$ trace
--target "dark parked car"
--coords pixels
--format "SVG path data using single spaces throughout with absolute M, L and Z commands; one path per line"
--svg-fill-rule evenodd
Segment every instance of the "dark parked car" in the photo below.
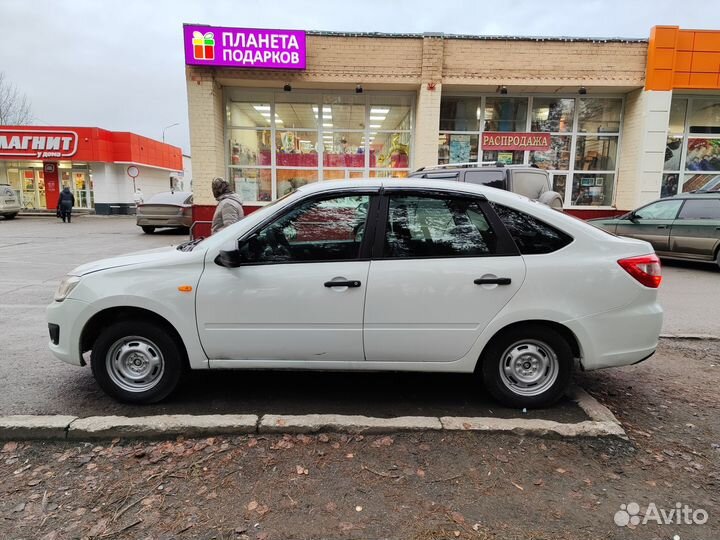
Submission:
M 411 173 L 410 177 L 419 178 L 455 180 L 469 183 L 485 185 L 513 192 L 524 196 L 532 200 L 536 200 L 558 210 L 562 209 L 563 203 L 561 195 L 552 190 L 552 184 L 548 173 L 542 169 L 523 165 L 510 165 L 506 166 L 500 163 L 493 163 L 489 165 L 465 164 L 442 165 L 435 167 L 423 168 Z
M 667 258 L 698 261 L 713 262 L 720 266 L 720 192 L 694 192 L 658 200 L 614 219 L 593 219 L 588 222 L 614 234 L 645 240 L 652 244 L 658 256 Z
M 192 224 L 192 193 L 177 191 L 173 192 L 164 192 L 153 195 L 148 201 L 137 206 L 136 219 L 136 224 L 141 227 L 144 232 L 150 234 L 160 227 L 189 228 Z

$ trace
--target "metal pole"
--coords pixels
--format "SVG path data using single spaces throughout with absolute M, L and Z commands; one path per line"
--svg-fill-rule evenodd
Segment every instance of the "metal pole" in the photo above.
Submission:
M 162 141 L 164 144 L 165 140 L 165 134 L 166 130 L 179 125 L 179 123 L 174 123 L 170 125 L 163 128 L 162 135 Z

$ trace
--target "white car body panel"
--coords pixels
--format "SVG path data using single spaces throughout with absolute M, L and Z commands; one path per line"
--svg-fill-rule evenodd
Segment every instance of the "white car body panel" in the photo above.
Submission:
M 642 286 L 616 263 L 618 259 L 654 253 L 647 242 L 615 237 L 581 221 L 511 193 L 482 186 L 437 180 L 372 180 L 325 182 L 305 186 L 284 200 L 256 212 L 200 243 L 191 253 L 167 249 L 119 257 L 81 266 L 70 273 L 83 278 L 65 301 L 52 303 L 47 310 L 48 321 L 60 325 L 60 342 L 49 349 L 64 362 L 81 365 L 80 336 L 85 323 L 104 309 L 126 306 L 149 310 L 168 320 L 181 337 L 193 369 L 222 368 L 266 368 L 472 372 L 486 344 L 499 331 L 513 323 L 531 320 L 550 321 L 567 327 L 578 339 L 582 366 L 589 369 L 631 364 L 649 356 L 656 349 L 663 313 L 657 302 L 657 290 Z M 551 254 L 457 259 L 386 260 L 241 266 L 230 270 L 213 262 L 221 249 L 234 246 L 248 232 L 298 199 L 330 190 L 381 187 L 435 189 L 487 196 L 488 200 L 529 213 L 575 238 L 568 246 Z M 361 280 L 363 287 L 341 290 L 323 287 L 323 282 L 339 277 Z M 512 278 L 512 286 L 477 286 L 471 281 L 486 274 Z M 193 292 L 178 292 L 180 285 L 192 285 Z M 462 304 L 475 296 L 478 302 Z

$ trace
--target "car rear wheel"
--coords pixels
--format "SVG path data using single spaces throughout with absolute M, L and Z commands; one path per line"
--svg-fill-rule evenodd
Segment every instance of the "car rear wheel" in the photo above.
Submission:
M 144 233 L 149 234 L 153 234 L 155 231 L 155 227 L 153 226 L 143 226 L 141 227 Z
M 11 214 L 7 214 L 4 216 L 6 220 L 10 220 L 15 219 L 15 218 L 17 215 L 17 213 L 13 213 Z
M 93 375 L 102 389 L 114 398 L 127 403 L 140 404 L 155 403 L 167 397 L 176 387 L 181 377 L 184 366 L 184 356 L 176 341 L 160 326 L 150 321 L 121 321 L 106 328 L 95 341 L 91 355 L 91 366 Z
M 573 352 L 564 337 L 550 327 L 534 324 L 529 324 L 524 326 L 512 328 L 493 339 L 484 352 L 482 364 L 482 372 L 484 383 L 487 389 L 498 401 L 507 406 L 517 408 L 536 408 L 549 406 L 561 398 L 570 381 L 573 362 Z

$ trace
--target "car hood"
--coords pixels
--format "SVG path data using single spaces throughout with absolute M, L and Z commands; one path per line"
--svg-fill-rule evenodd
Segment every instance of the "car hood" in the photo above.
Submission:
M 171 246 L 136 252 L 116 257 L 103 259 L 80 265 L 68 274 L 75 276 L 81 276 L 100 271 L 107 270 L 113 268 L 143 264 L 170 260 L 182 255 L 183 252 L 179 251 L 174 247 Z

